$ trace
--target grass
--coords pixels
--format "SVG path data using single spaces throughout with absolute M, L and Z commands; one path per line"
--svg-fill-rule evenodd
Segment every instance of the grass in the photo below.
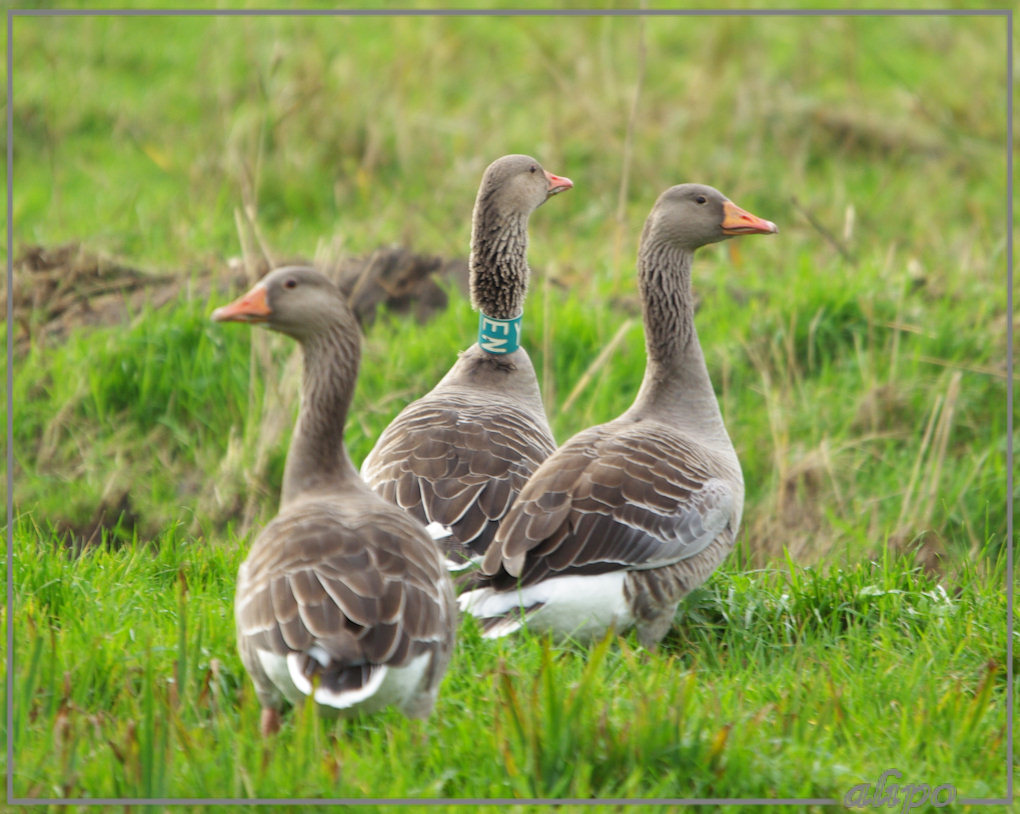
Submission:
M 734 560 L 685 603 L 678 625 L 657 653 L 648 654 L 630 638 L 556 650 L 537 637 L 484 642 L 467 620 L 435 714 L 428 724 L 406 721 L 392 711 L 365 721 L 333 723 L 296 709 L 270 749 L 257 738 L 257 702 L 234 650 L 230 610 L 234 574 L 245 549 L 238 540 L 212 547 L 169 530 L 157 540 L 97 548 L 72 560 L 39 528 L 20 522 L 16 536 L 19 558 L 15 637 L 21 643 L 15 705 L 16 788 L 25 796 L 286 797 L 841 797 L 845 790 L 896 766 L 914 782 L 953 782 L 960 796 L 992 796 L 1002 787 L 1004 762 L 988 760 L 1004 746 L 1003 560 L 988 554 L 946 586 L 903 557 L 824 572 L 790 563 L 787 571 L 747 569 Z
M 881 18 L 17 18 L 14 22 L 14 248 L 72 240 L 178 279 L 169 305 L 137 307 L 121 324 L 81 327 L 54 343 L 27 314 L 35 339 L 17 352 L 14 371 L 15 535 L 15 793 L 28 796 L 835 797 L 895 766 L 909 783 L 953 783 L 961 798 L 1004 794 L 1006 463 L 1006 302 L 1003 18 L 926 16 Z M 271 750 L 257 736 L 257 704 L 233 646 L 232 591 L 251 531 L 273 515 L 297 394 L 297 358 L 285 340 L 207 320 L 227 295 L 204 295 L 231 257 L 358 254 L 395 241 L 447 256 L 466 252 L 470 206 L 483 167 L 498 154 L 527 151 L 577 185 L 533 215 L 529 256 L 534 272 L 524 331 L 558 440 L 629 405 L 644 367 L 633 259 L 642 222 L 659 191 L 681 180 L 707 181 L 782 231 L 702 250 L 694 268 L 699 338 L 748 484 L 739 550 L 687 603 L 664 647 L 646 654 L 630 638 L 556 650 L 532 636 L 487 643 L 467 621 L 435 715 L 426 725 L 391 714 L 336 725 L 295 710 Z M 433 385 L 472 338 L 477 316 L 454 288 L 448 312 L 423 326 L 387 313 L 370 328 L 346 442 L 358 462 L 401 407 Z

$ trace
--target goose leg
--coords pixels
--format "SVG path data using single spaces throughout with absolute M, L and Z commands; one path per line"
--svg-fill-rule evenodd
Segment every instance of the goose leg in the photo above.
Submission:
M 280 716 L 277 710 L 270 707 L 263 707 L 261 714 L 260 727 L 261 733 L 265 738 L 275 734 L 280 729 Z

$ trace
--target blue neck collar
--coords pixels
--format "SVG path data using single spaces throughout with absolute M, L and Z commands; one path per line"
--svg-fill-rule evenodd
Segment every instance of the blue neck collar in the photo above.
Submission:
M 514 318 L 506 320 L 495 319 L 480 313 L 478 337 L 478 343 L 482 350 L 494 355 L 504 355 L 516 351 L 520 346 L 521 325 L 523 313 Z

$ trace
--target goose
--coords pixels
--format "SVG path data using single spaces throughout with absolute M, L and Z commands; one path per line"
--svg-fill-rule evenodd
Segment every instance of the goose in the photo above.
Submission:
M 526 259 L 528 218 L 546 199 L 573 186 L 570 179 L 549 173 L 528 155 L 508 155 L 494 161 L 484 172 L 473 210 L 469 271 L 472 304 L 480 313 L 478 342 L 467 349 L 431 392 L 407 406 L 386 428 L 362 464 L 361 474 L 374 491 L 419 519 L 443 547 L 451 571 L 461 570 L 484 554 L 500 521 L 527 479 L 555 447 L 532 362 L 520 342 L 521 319 L 530 271 Z
M 690 272 L 695 249 L 736 235 L 777 233 L 775 224 L 747 213 L 712 187 L 684 183 L 662 192 L 644 225 L 638 255 L 638 278 L 643 304 L 647 362 L 643 380 L 632 406 L 614 420 L 579 432 L 542 463 L 529 480 L 501 524 L 481 564 L 474 589 L 459 595 L 460 608 L 479 618 L 484 636 L 494 638 L 511 633 L 526 623 L 531 631 L 583 641 L 604 635 L 611 627 L 621 634 L 635 627 L 640 645 L 652 649 L 670 629 L 680 598 L 705 580 L 731 550 L 740 521 L 744 492 L 741 468 L 718 407 L 694 325 Z
M 372 492 L 359 476 L 345 449 L 343 432 L 360 360 L 360 336 L 355 318 L 339 290 L 325 276 L 307 267 L 284 267 L 271 272 L 242 297 L 213 311 L 212 320 L 263 324 L 300 342 L 304 360 L 301 407 L 285 464 L 279 512 L 258 535 L 239 571 L 235 597 L 236 632 L 241 659 L 253 682 L 262 708 L 260 726 L 264 736 L 278 731 L 284 702 L 297 703 L 311 695 L 320 712 L 348 717 L 394 705 L 409 717 L 427 717 L 436 702 L 439 685 L 451 656 L 458 616 L 452 583 L 436 544 L 418 522 Z

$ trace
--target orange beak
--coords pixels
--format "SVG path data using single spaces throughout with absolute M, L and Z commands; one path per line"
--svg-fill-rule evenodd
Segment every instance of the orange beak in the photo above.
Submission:
M 725 201 L 723 205 L 724 213 L 724 218 L 721 225 L 723 233 L 729 235 L 758 234 L 770 234 L 779 232 L 777 226 L 773 223 L 751 214 L 742 209 L 730 201 Z
M 219 322 L 231 321 L 244 322 L 264 322 L 272 313 L 267 301 L 267 291 L 265 286 L 259 282 L 251 290 L 240 298 L 229 304 L 218 308 L 212 313 L 212 320 Z
M 554 175 L 545 170 L 544 172 L 549 184 L 548 191 L 548 195 L 550 196 L 569 189 L 573 188 L 573 182 L 568 178 Z

